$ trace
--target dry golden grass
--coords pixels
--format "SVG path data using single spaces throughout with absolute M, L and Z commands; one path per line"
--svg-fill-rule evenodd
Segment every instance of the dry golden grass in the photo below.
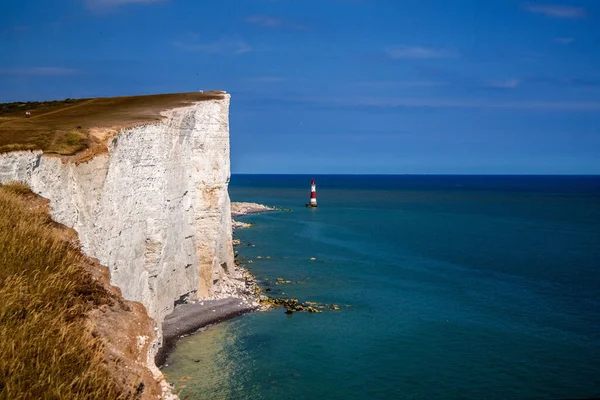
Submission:
M 54 153 L 64 155 L 72 155 L 88 147 L 88 132 L 90 128 L 121 127 L 161 120 L 160 112 L 167 109 L 188 105 L 193 102 L 220 99 L 224 97 L 221 91 L 212 92 L 201 92 L 137 96 L 70 100 L 40 103 L 18 103 L 0 104 L 0 153 L 10 151 L 39 149 L 47 153 Z M 30 111 L 32 116 L 26 119 L 24 115 L 25 111 Z
M 0 185 L 0 399 L 115 399 L 135 397 L 135 390 L 125 394 L 108 369 L 103 350 L 103 342 L 92 334 L 91 329 L 86 322 L 86 316 L 91 310 L 114 302 L 115 298 L 99 283 L 95 281 L 83 267 L 84 257 L 76 247 L 58 233 L 57 224 L 52 221 L 41 202 L 33 202 L 34 195 L 22 184 Z

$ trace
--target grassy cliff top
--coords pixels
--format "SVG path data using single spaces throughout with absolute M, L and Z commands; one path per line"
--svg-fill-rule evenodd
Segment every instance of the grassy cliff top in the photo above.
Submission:
M 222 99 L 224 92 L 218 91 L 209 92 L 200 92 L 85 99 L 68 99 L 57 101 L 0 104 L 0 153 L 9 151 L 38 149 L 48 153 L 54 153 L 62 155 L 71 155 L 89 147 L 89 128 L 116 128 L 160 120 L 160 111 L 183 106 L 199 101 Z M 27 110 L 32 114 L 29 118 L 24 117 Z

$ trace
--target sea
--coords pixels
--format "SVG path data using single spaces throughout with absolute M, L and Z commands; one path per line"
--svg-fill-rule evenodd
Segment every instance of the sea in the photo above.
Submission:
M 272 295 L 320 303 L 329 307 L 322 313 L 297 312 L 287 315 L 282 308 L 243 315 L 180 340 L 163 371 L 181 395 L 191 399 L 280 399 L 285 400 L 348 399 L 579 399 L 600 398 L 600 176 L 551 176 L 313 175 L 232 175 L 230 186 L 231 201 L 250 201 L 279 207 L 279 211 L 240 217 L 254 226 L 234 231 L 243 244 L 235 248 L 238 257 Z M 318 208 L 306 208 L 312 178 L 317 184 Z M 276 284 L 278 277 L 290 284 Z

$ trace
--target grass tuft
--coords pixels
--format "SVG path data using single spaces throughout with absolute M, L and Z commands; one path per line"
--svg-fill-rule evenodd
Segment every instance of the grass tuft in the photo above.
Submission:
M 125 394 L 108 370 L 103 350 L 103 342 L 93 335 L 86 319 L 87 312 L 106 304 L 112 304 L 116 300 L 102 285 L 94 280 L 84 268 L 84 257 L 77 247 L 60 236 L 54 223 L 43 207 L 32 207 L 25 198 L 31 193 L 24 184 L 0 185 L 0 399 L 122 399 L 135 397 L 135 391 Z
M 17 181 L 14 181 L 10 182 L 0 186 L 1 190 L 5 192 L 11 193 L 22 196 L 27 195 L 33 195 L 33 193 L 31 189 L 25 184 L 21 182 Z

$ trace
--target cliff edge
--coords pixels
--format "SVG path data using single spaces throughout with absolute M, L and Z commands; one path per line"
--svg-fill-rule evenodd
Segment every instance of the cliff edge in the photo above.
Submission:
M 154 105 L 155 118 L 148 111 L 141 120 L 124 120 L 127 109 L 113 107 L 105 111 L 98 126 L 105 134 L 99 139 L 107 148 L 83 159 L 74 160 L 37 150 L 13 151 L 0 154 L 0 183 L 19 181 L 25 183 L 37 194 L 50 200 L 52 218 L 78 232 L 83 252 L 109 268 L 111 283 L 120 289 L 125 299 L 141 302 L 160 328 L 165 316 L 173 311 L 175 304 L 189 300 L 239 296 L 244 290 L 243 278 L 233 261 L 230 203 L 227 189 L 230 175 L 228 113 L 230 96 L 222 91 L 200 101 L 191 96 L 183 103 Z M 65 110 L 71 120 L 76 112 L 84 113 L 86 108 L 80 105 Z M 111 112 L 119 125 L 110 125 Z M 54 112 L 53 119 L 59 119 L 61 112 Z M 156 351 L 160 344 L 160 338 L 154 345 Z M 149 96 L 139 96 L 144 103 Z M 81 120 L 86 121 L 86 115 L 80 115 Z

